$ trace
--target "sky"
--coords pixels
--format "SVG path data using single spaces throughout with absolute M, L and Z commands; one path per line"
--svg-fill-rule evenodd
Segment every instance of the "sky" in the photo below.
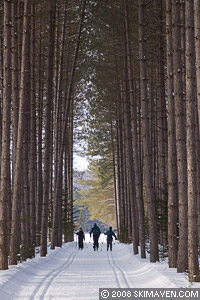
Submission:
M 87 233 L 83 251 L 77 249 L 77 235 L 74 242 L 64 244 L 62 248 L 57 248 L 53 250 L 48 249 L 48 255 L 45 257 L 39 257 L 39 252 L 35 259 L 28 259 L 26 262 L 20 263 L 16 266 L 10 266 L 8 270 L 0 271 L 0 299 L 5 300 L 99 300 L 99 288 L 188 288 L 186 287 L 195 288 L 200 287 L 200 283 L 190 284 L 185 273 L 177 273 L 175 269 L 169 269 L 166 260 L 155 263 L 149 263 L 149 255 L 146 259 L 142 259 L 137 255 L 133 255 L 132 249 L 132 245 L 119 243 L 119 240 L 113 242 L 113 251 L 106 251 L 106 236 L 101 234 L 99 242 L 99 251 L 93 251 L 92 240 Z
M 86 158 L 87 157 L 83 157 L 76 155 L 78 154 L 74 154 L 74 168 L 80 171 L 85 171 L 87 168 L 89 163 L 88 162 Z

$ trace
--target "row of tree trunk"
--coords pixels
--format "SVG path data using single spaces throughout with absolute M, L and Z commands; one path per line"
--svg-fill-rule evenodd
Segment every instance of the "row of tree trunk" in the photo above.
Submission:
M 158 244 L 162 245 L 163 251 L 168 248 L 169 266 L 175 268 L 180 272 L 188 271 L 190 281 L 199 280 L 198 248 L 199 244 L 199 209 L 200 205 L 199 188 L 199 88 L 199 48 L 200 9 L 198 1 L 189 0 L 184 2 L 179 0 L 154 1 L 150 2 L 142 0 L 134 1 L 123 0 L 120 5 L 122 19 L 121 26 L 121 35 L 118 41 L 114 35 L 113 41 L 115 70 L 116 98 L 116 119 L 115 157 L 116 215 L 119 233 L 122 241 L 133 241 L 134 253 L 137 254 L 139 244 L 141 251 L 141 257 L 145 258 L 145 240 L 149 239 L 151 263 L 159 260 Z M 138 22 L 133 21 L 133 10 L 137 7 Z
M 73 240 L 73 135 L 73 86 L 80 41 L 83 25 L 86 0 L 82 2 L 80 8 L 75 1 L 32 1 L 4 0 L 1 5 L 0 20 L 2 30 L 0 34 L 1 45 L 0 49 L 1 73 L 1 92 L 0 96 L 1 106 L 0 123 L 1 171 L 0 192 L 0 269 L 7 269 L 9 264 L 17 264 L 17 260 L 25 260 L 34 256 L 36 246 L 41 246 L 41 255 L 45 256 L 47 252 L 47 243 L 51 240 L 51 249 L 62 245 L 64 235 L 64 241 Z

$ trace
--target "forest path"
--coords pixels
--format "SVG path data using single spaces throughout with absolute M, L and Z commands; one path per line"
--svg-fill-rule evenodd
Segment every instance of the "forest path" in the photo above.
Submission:
M 61 248 L 57 248 L 54 250 L 50 250 L 47 257 L 39 257 L 25 262 L 16 266 L 12 266 L 9 270 L 0 272 L 0 300 L 75 300 L 80 299 L 95 300 L 99 299 L 99 288 L 115 288 L 120 287 L 127 288 L 136 288 L 183 287 L 183 277 L 180 277 L 180 283 L 177 287 L 177 274 L 175 270 L 169 269 L 166 263 L 161 263 L 151 264 L 148 259 L 144 260 L 139 259 L 139 255 L 133 256 L 131 245 L 120 244 L 118 241 L 113 244 L 113 252 L 106 251 L 106 242 L 104 236 L 100 240 L 100 244 L 99 251 L 93 251 L 92 243 L 89 243 L 89 235 L 87 235 L 84 250 L 77 250 L 77 242 L 67 243 Z M 184 283 L 187 284 L 187 279 Z

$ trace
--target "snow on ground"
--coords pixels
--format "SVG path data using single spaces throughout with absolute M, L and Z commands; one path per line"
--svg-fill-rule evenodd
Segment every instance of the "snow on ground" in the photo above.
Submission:
M 88 234 L 83 250 L 78 250 L 76 238 L 74 242 L 68 243 L 61 248 L 57 248 L 54 250 L 49 250 L 47 257 L 37 257 L 26 261 L 15 266 L 10 266 L 8 271 L 0 271 L 0 300 L 73 300 L 77 299 L 86 300 L 99 300 L 99 288 L 173 288 L 190 287 L 185 274 L 177 274 L 176 269 L 169 269 L 166 262 L 156 263 L 150 263 L 148 258 L 141 260 L 138 255 L 134 256 L 132 253 L 132 245 L 120 244 L 118 241 L 113 244 L 113 252 L 106 251 L 106 238 L 101 234 L 99 251 L 93 251 L 92 244 Z M 196 283 L 192 287 L 199 288 L 200 284 Z

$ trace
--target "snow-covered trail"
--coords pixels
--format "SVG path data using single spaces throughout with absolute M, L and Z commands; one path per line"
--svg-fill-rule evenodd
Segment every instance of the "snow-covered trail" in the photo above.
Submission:
M 25 262 L 13 267 L 6 271 L 0 271 L 0 300 L 64 300 L 68 299 L 73 300 L 78 299 L 97 300 L 99 297 L 99 287 L 103 288 L 107 287 L 114 288 L 118 287 L 129 288 L 165 288 L 184 287 L 188 286 L 188 282 L 183 274 L 177 274 L 174 269 L 169 269 L 166 263 L 161 263 L 151 264 L 148 259 L 142 260 L 137 256 L 133 256 L 132 252 L 131 245 L 120 244 L 118 242 L 113 245 L 113 252 L 106 251 L 106 244 L 101 241 L 99 251 L 93 251 L 92 243 L 86 242 L 84 250 L 77 250 L 76 242 L 66 244 L 61 248 L 57 248 L 54 250 L 50 250 L 48 256 L 43 258 L 39 257 Z

